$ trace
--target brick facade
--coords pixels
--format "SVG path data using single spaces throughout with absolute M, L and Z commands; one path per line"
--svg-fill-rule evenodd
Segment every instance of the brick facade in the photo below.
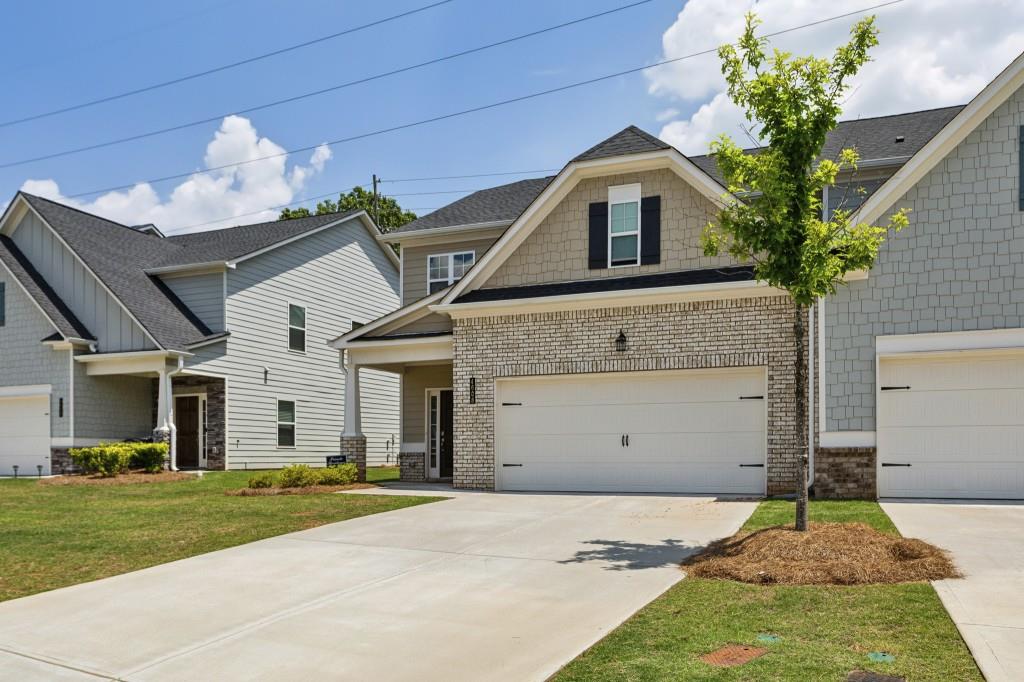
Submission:
M 426 470 L 425 466 L 426 454 L 422 452 L 403 452 L 399 454 L 399 468 L 400 480 L 404 482 L 422 482 L 426 481 Z
M 797 466 L 793 328 L 795 309 L 787 296 L 695 302 L 618 308 L 526 314 L 456 320 L 454 326 L 454 487 L 494 489 L 494 380 L 501 377 L 754 366 L 767 366 L 768 494 L 793 493 Z M 614 341 L 621 328 L 630 340 L 627 352 L 616 352 Z M 476 378 L 476 402 L 469 403 L 469 378 Z
M 365 482 L 366 478 L 366 450 L 367 440 L 365 436 L 343 436 L 340 437 L 340 454 L 347 457 L 347 462 L 356 464 L 358 475 L 358 481 Z
M 815 451 L 814 476 L 814 494 L 816 498 L 835 499 L 875 499 L 877 495 L 876 474 L 876 450 L 872 446 L 863 448 L 820 448 Z

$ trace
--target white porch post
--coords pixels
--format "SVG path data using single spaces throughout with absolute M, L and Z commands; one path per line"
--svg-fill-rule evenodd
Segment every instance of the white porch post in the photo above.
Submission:
M 359 366 L 349 360 L 345 376 L 344 426 L 343 437 L 362 436 L 361 427 L 361 415 L 359 381 Z
M 176 442 L 177 438 L 174 409 L 173 388 L 171 374 L 166 372 L 166 384 L 168 411 L 169 445 L 170 471 L 177 471 L 176 460 Z

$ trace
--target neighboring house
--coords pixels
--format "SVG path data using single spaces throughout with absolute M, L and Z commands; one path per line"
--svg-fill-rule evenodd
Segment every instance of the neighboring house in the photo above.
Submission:
M 366 214 L 358 211 L 166 237 L 153 225 L 129 227 L 38 197 L 19 192 L 0 220 L 0 475 L 50 473 L 68 468 L 67 448 L 114 440 L 170 437 L 178 468 L 270 468 L 300 462 L 323 466 L 326 456 L 340 453 L 344 375 L 336 352 L 326 344 L 338 331 L 376 318 L 399 305 L 398 261 L 391 249 L 376 239 L 380 233 Z M 397 455 L 399 384 L 392 373 L 368 373 L 364 380 L 363 410 L 371 462 Z
M 451 479 L 456 487 L 511 490 L 648 491 L 699 493 L 776 494 L 793 492 L 796 472 L 793 306 L 786 294 L 754 280 L 749 266 L 703 255 L 699 236 L 727 196 L 712 158 L 686 157 L 659 139 L 631 126 L 573 159 L 555 177 L 527 180 L 477 192 L 380 238 L 401 245 L 403 308 L 336 339 L 350 366 L 348 393 L 355 396 L 360 366 L 402 375 L 401 475 L 408 480 Z M 1024 202 L 1021 192 L 1024 56 L 968 105 L 844 122 L 829 136 L 825 157 L 851 146 L 860 150 L 861 166 L 824 196 L 824 210 L 858 209 L 859 219 L 880 220 L 897 206 L 911 206 L 910 226 L 886 242 L 875 269 L 852 274 L 838 293 L 810 310 L 809 361 L 817 370 L 809 401 L 816 493 L 826 496 L 1024 497 Z M 345 431 L 351 451 L 358 451 L 361 423 L 350 399 Z

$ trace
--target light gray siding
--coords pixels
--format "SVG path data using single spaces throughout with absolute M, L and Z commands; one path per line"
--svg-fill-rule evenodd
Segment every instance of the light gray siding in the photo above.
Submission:
M 100 352 L 110 352 L 152 349 L 156 347 L 140 328 L 116 301 L 34 213 L 28 212 L 15 229 L 11 238 L 30 262 L 90 332 L 96 336 Z
M 466 252 L 472 250 L 475 254 L 475 259 L 479 260 L 496 240 L 496 236 L 490 238 L 467 241 L 457 241 L 449 243 L 410 247 L 404 248 L 402 256 L 403 280 L 403 305 L 408 305 L 428 295 L 427 260 L 429 255 Z
M 229 468 L 275 467 L 294 462 L 323 465 L 325 456 L 339 452 L 339 437 L 343 426 L 344 376 L 339 364 L 339 354 L 326 344 L 352 327 L 351 322 L 374 320 L 398 307 L 398 271 L 358 220 L 353 220 L 243 262 L 227 274 L 226 328 L 232 333 L 227 341 L 196 350 L 196 356 L 187 362 L 189 368 L 227 377 L 227 445 Z M 389 452 L 394 462 L 399 431 L 399 381 L 395 374 L 361 370 L 362 426 L 368 440 L 368 461 L 372 464 L 383 463 Z M 276 447 L 277 399 L 295 400 L 297 413 L 296 446 L 293 450 Z M 288 303 L 306 306 L 306 353 L 288 351 Z
M 0 280 L 5 286 L 6 312 L 5 324 L 0 327 L 0 387 L 51 384 L 51 437 L 67 437 L 69 433 L 70 358 L 68 349 L 57 351 L 40 342 L 56 331 L 9 272 L 0 264 Z M 60 418 L 58 408 L 61 398 L 65 404 L 64 416 Z
M 224 292 L 225 276 L 223 272 L 215 272 L 195 275 L 162 277 L 162 280 L 171 290 L 212 332 L 224 331 Z
M 130 438 L 150 438 L 155 427 L 154 421 L 155 379 L 125 375 L 89 376 L 85 364 L 76 361 L 74 369 L 74 436 L 76 443 L 94 440 L 118 441 Z
M 1020 90 L 991 115 L 896 204 L 911 207 L 910 226 L 887 241 L 868 280 L 851 283 L 826 301 L 827 431 L 875 430 L 875 336 L 884 335 L 1018 328 L 1024 319 L 1024 214 L 1019 210 L 1017 195 L 1022 185 L 1019 175 L 1019 126 L 1024 124 L 1024 94 Z

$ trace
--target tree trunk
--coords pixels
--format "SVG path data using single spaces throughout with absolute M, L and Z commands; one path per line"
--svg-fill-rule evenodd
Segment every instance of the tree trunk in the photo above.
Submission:
M 794 332 L 796 347 L 795 364 L 794 369 L 796 410 L 795 408 L 797 437 L 796 441 L 798 464 L 796 486 L 796 512 L 795 527 L 797 531 L 806 531 L 808 524 L 808 472 L 807 425 L 806 421 L 808 377 L 807 372 L 804 341 L 805 333 L 805 306 L 797 303 L 794 325 Z

